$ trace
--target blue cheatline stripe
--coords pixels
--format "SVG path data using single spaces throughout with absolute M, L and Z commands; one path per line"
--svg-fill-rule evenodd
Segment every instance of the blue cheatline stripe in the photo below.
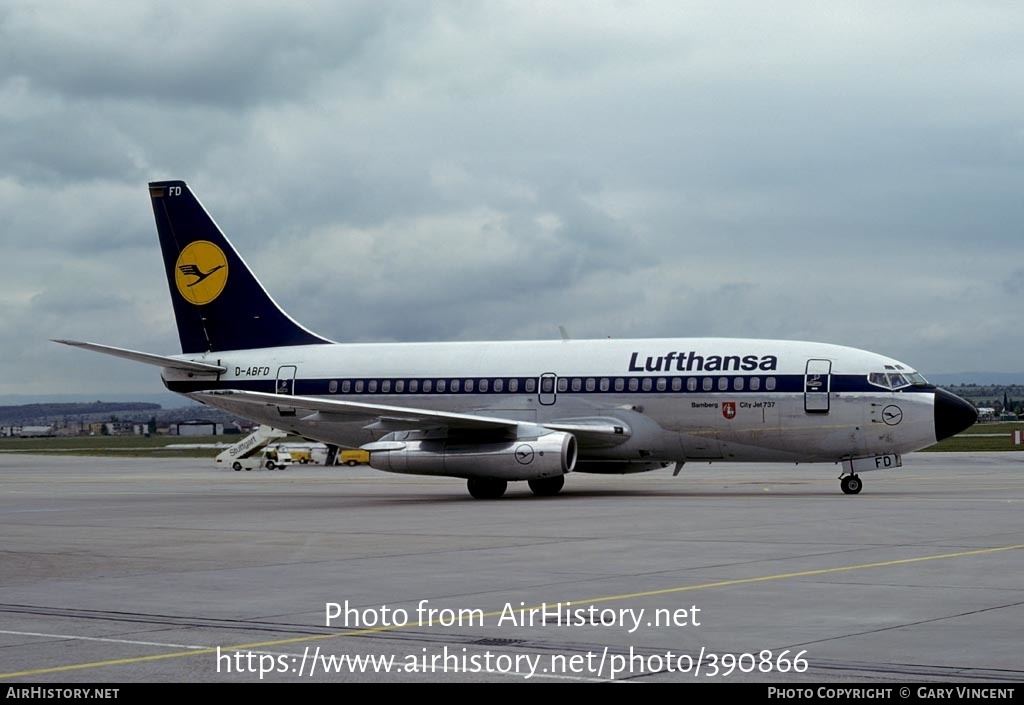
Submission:
M 755 395 L 805 393 L 805 378 L 804 374 L 790 375 L 755 375 L 718 374 L 679 376 L 641 375 L 615 377 L 560 377 L 554 391 L 545 389 L 540 393 L 566 395 L 676 394 L 681 396 L 719 393 Z M 375 377 L 371 378 L 295 378 L 293 394 L 309 396 L 417 396 L 486 395 L 490 396 L 535 394 L 539 392 L 538 377 Z M 167 381 L 169 390 L 183 393 L 221 388 L 274 393 L 277 389 L 276 379 L 241 379 L 215 381 Z M 869 383 L 864 375 L 831 375 L 829 391 L 835 393 L 866 392 L 884 393 L 888 390 Z M 929 391 L 909 387 L 899 391 Z

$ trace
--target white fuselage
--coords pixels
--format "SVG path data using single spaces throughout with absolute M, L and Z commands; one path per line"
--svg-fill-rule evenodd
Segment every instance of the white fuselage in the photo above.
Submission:
M 576 419 L 610 418 L 623 421 L 630 429 L 629 439 L 619 444 L 581 444 L 580 460 L 641 463 L 715 460 L 821 462 L 913 451 L 936 443 L 934 387 L 920 384 L 891 389 L 870 381 L 871 375 L 914 373 L 910 367 L 890 358 L 854 348 L 810 342 L 711 338 L 669 339 L 306 345 L 180 356 L 226 367 L 217 377 L 164 369 L 167 388 L 183 393 L 213 389 L 241 389 L 414 408 L 477 414 L 539 424 Z M 384 433 L 368 419 L 339 421 L 319 414 L 295 415 L 291 409 L 268 407 L 255 420 L 330 443 L 353 447 L 376 440 Z

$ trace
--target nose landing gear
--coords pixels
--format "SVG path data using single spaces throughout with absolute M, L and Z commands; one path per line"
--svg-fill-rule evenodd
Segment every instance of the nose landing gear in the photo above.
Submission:
M 857 474 L 848 474 L 840 477 L 841 489 L 846 494 L 859 494 L 862 488 L 862 482 Z

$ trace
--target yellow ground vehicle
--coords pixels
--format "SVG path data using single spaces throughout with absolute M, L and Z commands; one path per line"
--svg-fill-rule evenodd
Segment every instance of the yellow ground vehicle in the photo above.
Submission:
M 353 467 L 362 464 L 367 464 L 369 461 L 369 453 L 363 450 L 356 449 L 352 450 L 342 450 L 339 455 L 338 462 Z
M 290 449 L 289 452 L 294 462 L 302 464 L 307 464 L 313 462 L 312 451 L 308 449 Z

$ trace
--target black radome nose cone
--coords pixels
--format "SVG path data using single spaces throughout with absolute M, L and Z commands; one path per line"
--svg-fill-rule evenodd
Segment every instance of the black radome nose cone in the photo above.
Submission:
M 943 389 L 937 389 L 935 393 L 934 413 L 935 433 L 937 441 L 953 436 L 968 428 L 977 421 L 978 415 L 975 407 L 965 400 Z

